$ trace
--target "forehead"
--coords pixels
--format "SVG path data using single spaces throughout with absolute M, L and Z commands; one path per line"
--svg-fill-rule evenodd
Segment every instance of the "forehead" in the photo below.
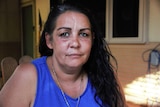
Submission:
M 85 14 L 75 11 L 67 11 L 65 12 L 60 15 L 59 16 L 57 19 L 56 23 L 56 27 L 58 25 L 66 25 L 64 24 L 68 25 L 71 25 L 76 23 L 77 25 L 77 23 L 82 26 L 89 26 L 90 28 L 90 22 L 88 18 Z

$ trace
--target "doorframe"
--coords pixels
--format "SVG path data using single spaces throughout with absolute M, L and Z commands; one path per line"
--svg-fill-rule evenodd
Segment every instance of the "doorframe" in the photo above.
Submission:
M 22 8 L 29 6 L 32 6 L 32 16 L 33 26 L 32 24 L 33 28 L 33 48 L 32 46 L 33 50 L 32 49 L 33 53 L 33 58 L 37 57 L 36 56 L 35 52 L 36 54 L 35 50 L 36 52 L 35 47 L 36 43 L 35 45 L 36 41 L 36 19 L 35 21 L 36 17 L 35 6 L 35 2 L 33 1 L 28 1 L 26 2 L 22 2 L 21 5 L 20 9 L 21 7 L 21 13 L 20 11 L 21 17 L 21 56 L 25 55 L 24 54 L 24 53 L 23 49 L 24 51 L 23 47 L 23 42 L 24 44 L 23 37 L 23 27 L 22 12 Z

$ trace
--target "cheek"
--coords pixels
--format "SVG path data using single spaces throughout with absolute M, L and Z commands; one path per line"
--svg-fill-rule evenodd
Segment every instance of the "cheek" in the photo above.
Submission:
M 83 47 L 87 53 L 90 53 L 92 46 L 92 42 L 90 41 L 82 44 L 83 46 Z
M 55 48 L 60 47 L 62 47 L 66 45 L 65 41 L 62 40 L 56 37 L 55 39 L 54 37 L 53 45 Z
M 53 47 L 54 52 L 60 54 L 60 52 L 65 52 L 67 48 L 68 43 L 60 40 L 56 40 L 55 42 L 54 40 Z

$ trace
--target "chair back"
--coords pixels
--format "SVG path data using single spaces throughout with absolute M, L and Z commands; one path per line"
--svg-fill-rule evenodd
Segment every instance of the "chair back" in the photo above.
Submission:
M 32 57 L 28 55 L 26 55 L 22 56 L 19 60 L 19 64 L 27 62 L 30 62 L 34 59 Z
M 2 74 L 3 86 L 10 77 L 18 65 L 18 63 L 16 59 L 12 57 L 4 57 L 1 61 L 1 70 Z

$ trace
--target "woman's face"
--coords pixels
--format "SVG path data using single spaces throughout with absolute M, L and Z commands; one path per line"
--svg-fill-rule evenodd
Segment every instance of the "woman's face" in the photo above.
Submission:
M 83 14 L 76 12 L 71 11 L 67 11 L 59 16 L 56 22 L 56 26 L 52 34 L 53 39 L 48 46 L 53 49 L 53 59 L 61 66 L 66 66 L 72 68 L 82 67 L 87 61 L 90 55 L 90 53 L 92 45 L 92 37 L 91 26 L 89 21 L 87 17 Z

